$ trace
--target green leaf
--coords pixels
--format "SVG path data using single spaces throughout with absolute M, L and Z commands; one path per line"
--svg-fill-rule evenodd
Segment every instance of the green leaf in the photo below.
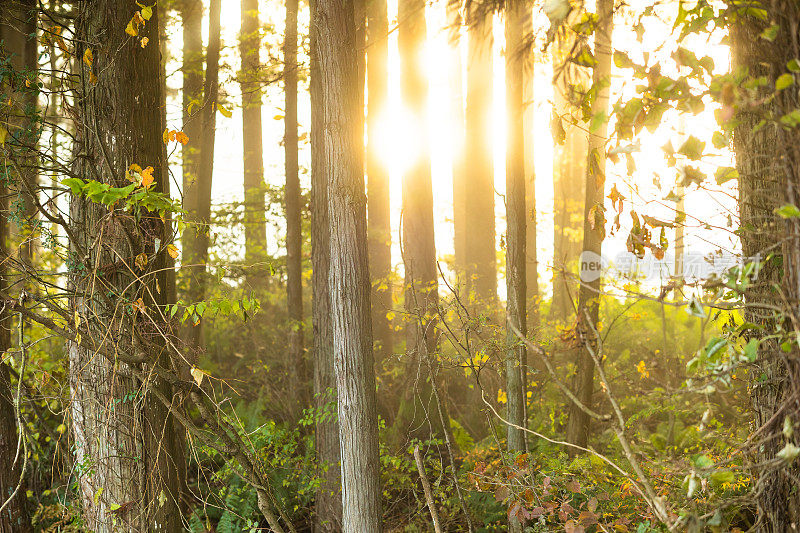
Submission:
M 774 40 L 778 33 L 780 26 L 776 24 L 769 27 L 764 30 L 760 35 L 760 37 L 771 42 Z
M 744 348 L 743 353 L 746 358 L 749 362 L 755 362 L 757 355 L 758 351 L 759 343 L 758 339 L 753 338 L 748 341 Z
M 86 184 L 82 179 L 78 178 L 69 178 L 62 180 L 62 184 L 70 188 L 73 195 L 78 196 L 81 194 Z
M 783 206 L 775 209 L 775 213 L 781 217 L 785 219 L 792 218 L 800 218 L 800 209 L 796 206 L 791 204 L 787 204 Z
M 696 468 L 708 468 L 714 465 L 714 463 L 712 459 L 706 455 L 700 455 L 695 457 L 693 462 Z
M 792 74 L 788 73 L 785 73 L 777 78 L 775 85 L 776 90 L 779 91 L 788 88 L 794 84 L 794 78 Z
M 800 61 L 797 59 L 791 59 L 787 64 L 787 69 L 791 72 L 800 72 Z
M 678 152 L 692 160 L 697 160 L 701 158 L 705 147 L 705 142 L 701 141 L 697 138 L 691 135 L 680 148 Z
M 724 148 L 728 146 L 728 140 L 722 132 L 716 131 L 712 136 L 712 143 L 716 149 L 720 149 Z
M 732 483 L 735 479 L 735 475 L 732 471 L 728 470 L 720 470 L 712 473 L 709 477 L 713 484 L 718 486 L 724 484 L 728 484 Z

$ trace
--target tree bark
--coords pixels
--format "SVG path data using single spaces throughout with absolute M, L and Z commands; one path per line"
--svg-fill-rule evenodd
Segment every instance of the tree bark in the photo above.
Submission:
M 248 286 L 255 289 L 264 289 L 267 282 L 267 256 L 265 198 L 266 185 L 264 179 L 262 135 L 262 87 L 259 79 L 261 62 L 260 57 L 261 35 L 258 0 L 241 0 L 241 17 L 240 52 L 241 62 L 240 85 L 242 94 L 244 197 L 245 263 Z M 294 26 L 296 35 L 296 22 Z
M 461 55 L 461 31 L 462 27 L 461 4 L 460 0 L 448 0 L 446 6 L 446 15 L 449 45 L 448 51 L 450 69 L 449 74 L 449 80 L 451 117 L 455 126 L 452 167 L 453 181 L 453 209 L 455 270 L 462 282 L 467 261 L 466 250 L 466 207 L 465 203 L 466 185 L 465 128 L 465 120 L 463 86 L 463 64 Z
M 183 266 L 187 268 L 188 280 L 187 298 L 190 303 L 196 303 L 205 299 L 208 255 L 210 240 L 211 196 L 214 158 L 220 48 L 220 24 L 221 0 L 211 0 L 209 8 L 209 39 L 206 62 L 206 72 L 203 90 L 204 99 L 198 117 L 201 121 L 201 136 L 198 173 L 196 180 L 188 185 L 186 211 L 187 226 L 182 235 L 183 253 Z M 202 321 L 200 317 L 188 319 L 184 326 L 183 338 L 189 348 L 195 355 L 202 346 Z
M 180 476 L 175 447 L 174 423 L 163 405 L 147 391 L 156 389 L 167 398 L 173 396 L 169 386 L 157 380 L 145 384 L 136 375 L 154 365 L 167 365 L 163 354 L 149 353 L 141 369 L 119 361 L 114 362 L 72 340 L 68 344 L 70 367 L 71 411 L 80 497 L 85 527 L 95 531 L 174 531 L 182 528 L 178 506 Z M 165 148 L 162 137 L 158 12 L 139 31 L 139 38 L 133 39 L 123 31 L 138 7 L 134 1 L 86 0 L 79 2 L 76 35 L 78 57 L 84 57 L 85 49 L 92 49 L 93 63 L 79 63 L 80 84 L 75 101 L 76 127 L 76 174 L 90 180 L 103 176 L 106 183 L 118 188 L 127 185 L 125 174 L 132 163 L 153 167 L 154 190 L 165 193 L 168 179 Z M 94 343 L 122 354 L 136 353 L 139 335 L 155 334 L 153 323 L 138 319 L 131 310 L 139 299 L 146 310 L 165 303 L 168 280 L 166 250 L 157 244 L 166 242 L 168 228 L 156 214 L 145 214 L 138 220 L 120 209 L 110 212 L 107 207 L 73 195 L 70 204 L 71 233 L 79 239 L 70 243 L 78 264 L 69 271 L 72 313 L 89 329 Z M 143 253 L 152 258 L 144 270 L 134 266 L 134 258 Z M 96 83 L 89 79 L 90 70 L 97 76 Z M 145 36 L 151 44 L 139 46 Z
M 24 268 L 30 270 L 36 246 L 37 208 L 31 192 L 39 189 L 38 162 L 36 157 L 38 137 L 38 125 L 26 127 L 34 122 L 30 118 L 36 116 L 38 104 L 38 91 L 35 83 L 31 83 L 24 89 L 16 90 L 18 105 L 11 111 L 13 121 L 24 126 L 19 132 L 17 142 L 25 148 L 18 153 L 17 162 L 20 171 L 19 182 L 12 185 L 13 192 L 21 199 L 15 218 L 16 232 L 20 241 L 18 254 Z M 38 9 L 36 0 L 8 0 L 0 15 L 0 36 L 5 44 L 5 50 L 11 58 L 10 66 L 20 75 L 25 75 L 29 81 L 34 81 L 38 68 L 38 50 L 37 31 Z
M 525 348 L 516 335 L 514 328 L 526 335 L 526 269 L 527 263 L 526 244 L 526 184 L 524 146 L 524 65 L 527 52 L 523 37 L 523 30 L 525 6 L 523 0 L 509 0 L 505 10 L 506 70 L 507 138 L 506 161 L 506 214 L 507 223 L 506 246 L 506 275 L 507 307 L 506 312 L 508 349 L 505 367 L 508 422 L 525 428 L 524 368 Z M 525 434 L 520 428 L 509 425 L 507 431 L 509 452 L 523 452 L 525 448 Z M 521 524 L 512 518 L 510 528 L 521 531 Z
M 11 373 L 8 363 L 0 363 L 0 505 L 6 504 L 0 518 L 0 533 L 7 533 L 32 531 L 26 497 L 26 486 L 21 474 L 24 450 L 20 447 L 18 455 L 18 419 L 14 401 L 16 391 L 11 382 Z M 9 265 L 11 261 L 8 247 L 9 237 L 9 188 L 4 184 L 0 189 L 0 291 L 5 293 L 12 283 Z M 0 310 L 0 352 L 4 353 L 12 347 L 11 339 L 13 323 L 13 318 L 4 304 Z M 10 35 L 13 21 L 7 19 L 4 12 L 0 18 L 0 55 L 13 54 L 15 40 Z M 11 138 L 6 141 L 5 149 L 9 151 L 14 159 L 17 152 L 23 160 L 27 148 Z M 6 124 L 13 119 L 3 112 L 0 116 L 0 124 Z M 0 89 L 4 94 L 9 87 L 5 81 Z
M 330 233 L 328 211 L 328 185 L 325 164 L 324 110 L 321 73 L 319 67 L 318 35 L 320 24 L 315 4 L 317 0 L 311 0 L 312 22 L 310 26 L 310 72 L 311 114 L 311 228 L 312 258 L 312 314 L 313 330 L 315 406 L 319 412 L 327 412 L 332 404 L 336 409 L 337 393 L 333 349 L 333 339 L 329 285 L 330 259 Z M 314 531 L 329 533 L 342 531 L 341 475 L 339 433 L 338 420 L 334 416 L 318 417 L 315 422 L 315 441 L 317 462 L 320 466 L 323 481 L 316 493 L 314 512 Z
M 284 145 L 285 149 L 285 209 L 287 230 L 286 239 L 288 330 L 288 354 L 289 384 L 293 418 L 306 403 L 304 396 L 305 380 L 303 369 L 303 321 L 302 276 L 302 244 L 301 199 L 298 165 L 297 87 L 298 66 L 297 61 L 297 30 L 298 0 L 286 0 L 286 25 L 284 47 L 285 123 Z
M 348 533 L 381 532 L 381 513 L 376 401 L 370 309 L 370 285 L 368 267 L 366 224 L 366 202 L 363 173 L 363 135 L 359 137 L 359 115 L 363 115 L 359 83 L 358 54 L 362 53 L 357 41 L 353 0 L 317 0 L 313 17 L 317 22 L 317 58 L 321 75 L 325 164 L 324 169 L 327 178 L 330 239 L 330 260 L 329 287 L 340 429 L 343 513 L 342 530 Z
M 468 16 L 467 99 L 466 105 L 465 140 L 465 152 L 470 158 L 465 175 L 465 210 L 469 215 L 465 217 L 465 243 L 467 283 L 471 294 L 482 304 L 493 306 L 496 301 L 497 275 L 496 265 L 494 177 L 492 148 L 493 144 L 491 112 L 493 88 L 492 53 L 493 46 L 492 27 L 492 14 L 488 2 L 473 1 Z
M 369 263 L 372 282 L 372 321 L 376 352 L 376 364 L 379 368 L 381 363 L 393 354 L 392 327 L 387 315 L 392 308 L 391 221 L 389 173 L 381 158 L 378 136 L 380 117 L 386 111 L 388 95 L 388 17 L 386 0 L 370 0 L 366 5 L 367 21 L 367 83 L 368 87 L 367 116 L 367 129 L 368 225 L 369 249 L 370 256 Z
M 800 135 L 796 128 L 785 128 L 766 117 L 780 118 L 800 106 L 796 85 L 781 91 L 773 92 L 776 79 L 786 72 L 787 63 L 798 56 L 797 28 L 800 21 L 796 1 L 779 0 L 761 5 L 768 11 L 767 22 L 740 15 L 732 23 L 730 29 L 733 66 L 745 70 L 751 78 L 765 77 L 768 81 L 764 91 L 752 97 L 752 101 L 736 102 L 736 125 L 733 142 L 739 179 L 740 238 L 745 261 L 762 261 L 758 275 L 745 292 L 745 319 L 764 328 L 754 334 L 766 337 L 760 344 L 755 366 L 750 373 L 750 397 L 759 438 L 756 450 L 757 464 L 754 468 L 756 502 L 758 506 L 758 530 L 771 533 L 795 529 L 800 522 L 799 467 L 774 460 L 787 441 L 781 432 L 786 417 L 797 427 L 800 418 L 797 406 L 797 389 L 800 382 L 797 346 L 789 353 L 782 353 L 779 340 L 769 336 L 785 334 L 796 329 L 800 291 L 800 229 L 795 218 L 781 221 L 774 210 L 784 204 L 800 205 Z M 781 27 L 772 42 L 758 36 L 772 23 Z M 753 131 L 765 117 L 768 124 Z
M 584 68 L 570 65 L 566 57 L 572 46 L 572 40 L 560 38 L 554 48 L 553 59 L 554 68 L 565 68 L 554 85 L 554 113 L 560 117 L 565 133 L 563 144 L 554 143 L 553 178 L 554 199 L 553 212 L 554 221 L 553 294 L 549 315 L 550 320 L 566 322 L 575 314 L 575 301 L 578 285 L 574 279 L 574 271 L 580 254 L 583 235 L 582 217 L 585 199 L 584 185 L 586 170 L 586 155 L 588 151 L 588 136 L 583 126 L 572 124 L 569 119 L 575 112 L 576 102 L 567 80 L 570 79 L 581 85 L 587 85 L 590 81 Z
M 604 219 L 598 220 L 602 213 L 604 198 L 605 166 L 605 147 L 608 123 L 604 121 L 598 128 L 589 134 L 589 145 L 585 178 L 585 202 L 583 226 L 583 251 L 599 258 L 601 254 L 604 235 Z M 578 332 L 581 343 L 577 350 L 576 363 L 577 370 L 574 383 L 575 395 L 585 407 L 592 407 L 594 363 L 588 351 L 587 344 L 594 349 L 597 345 L 593 330 L 598 325 L 601 281 L 600 276 L 581 279 L 578 299 Z M 611 72 L 611 36 L 613 25 L 613 0 L 597 0 L 598 21 L 595 33 L 595 57 L 598 63 L 594 66 L 592 81 L 594 86 L 599 87 L 606 84 Z M 570 402 L 566 438 L 568 442 L 585 447 L 588 441 L 590 421 L 589 415 L 575 404 Z M 608 86 L 598 91 L 592 105 L 592 116 L 607 111 L 609 100 Z

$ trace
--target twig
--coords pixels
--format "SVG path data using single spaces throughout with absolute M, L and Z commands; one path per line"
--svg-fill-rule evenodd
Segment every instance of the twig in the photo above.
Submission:
M 429 509 L 433 523 L 435 533 L 442 533 L 439 515 L 435 504 L 431 487 L 426 475 L 422 458 L 418 445 L 415 445 L 413 453 L 422 485 L 427 505 Z

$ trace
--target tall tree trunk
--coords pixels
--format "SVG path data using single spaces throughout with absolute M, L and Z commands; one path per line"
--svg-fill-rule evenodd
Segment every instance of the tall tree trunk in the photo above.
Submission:
M 265 190 L 262 138 L 262 101 L 260 77 L 260 59 L 261 31 L 259 19 L 259 0 L 241 0 L 240 55 L 241 61 L 240 85 L 242 93 L 242 111 L 243 143 L 245 260 L 247 281 L 251 288 L 264 289 L 267 279 L 267 255 L 265 203 Z
M 8 0 L 0 15 L 0 33 L 5 44 L 5 50 L 10 55 L 12 68 L 19 74 L 24 74 L 29 81 L 35 81 L 38 68 L 38 50 L 37 31 L 38 9 L 36 0 Z M 38 134 L 38 127 L 26 127 L 20 130 L 18 142 L 24 146 L 25 157 L 19 157 L 17 163 L 20 171 L 19 182 L 13 185 L 14 192 L 21 198 L 21 208 L 15 218 L 20 241 L 19 256 L 25 268 L 30 269 L 35 249 L 35 229 L 38 224 L 36 203 L 34 197 L 38 188 L 38 174 L 36 157 Z M 12 112 L 15 122 L 22 124 L 32 124 L 31 117 L 36 117 L 38 102 L 38 91 L 35 83 L 30 83 L 25 89 L 17 91 L 18 104 Z
M 22 103 L 14 106 L 4 104 L 0 119 L 0 126 L 7 130 L 9 123 L 19 127 L 17 135 L 9 135 L 0 149 L 6 169 L 18 166 L 22 173 L 10 172 L 0 188 L 0 291 L 5 293 L 13 284 L 10 266 L 12 262 L 9 251 L 9 197 L 18 194 L 25 200 L 23 220 L 32 220 L 36 209 L 28 193 L 29 188 L 36 189 L 36 174 L 30 163 L 36 147 L 38 124 L 28 118 L 36 111 L 36 92 L 32 83 L 30 89 L 21 81 L 36 79 L 36 40 L 29 37 L 36 32 L 36 2 L 20 2 L 10 2 L 0 14 L 0 56 L 10 57 L 11 73 L 7 69 L 0 78 L 0 99 Z M 31 526 L 23 468 L 25 449 L 20 444 L 18 432 L 18 407 L 15 403 L 16 389 L 11 382 L 11 368 L 3 361 L 0 365 L 0 504 L 5 506 L 0 516 L 0 532 L 4 533 L 32 531 Z M 0 351 L 4 353 L 12 347 L 13 316 L 7 311 L 8 306 L 4 303 L 0 312 Z M 20 246 L 21 266 L 28 266 L 31 261 L 31 247 L 27 231 L 19 231 L 24 243 Z M 14 166 L 8 164 L 7 158 L 13 160 Z
M 330 233 L 328 211 L 328 193 L 327 172 L 325 166 L 324 114 L 321 73 L 319 67 L 318 33 L 320 25 L 315 4 L 317 0 L 311 0 L 312 21 L 310 28 L 310 63 L 311 123 L 311 227 L 312 257 L 312 305 L 315 407 L 323 413 L 337 404 L 336 378 L 334 369 L 333 338 L 329 286 L 330 258 Z M 317 461 L 321 468 L 322 482 L 316 493 L 314 516 L 314 530 L 329 533 L 341 531 L 342 525 L 340 447 L 339 440 L 339 429 L 336 416 L 317 417 L 315 424 L 315 441 Z
M 455 271 L 462 279 L 466 264 L 466 211 L 465 198 L 466 190 L 465 145 L 464 128 L 465 124 L 463 82 L 463 66 L 461 48 L 461 31 L 462 27 L 461 0 L 448 0 L 446 6 L 446 16 L 449 46 L 448 51 L 450 69 L 448 84 L 449 90 L 451 115 L 455 129 L 455 139 L 453 150 L 452 172 L 453 176 L 453 208 Z
M 495 200 L 493 160 L 493 142 L 491 113 L 493 89 L 492 52 L 493 48 L 492 23 L 493 17 L 488 2 L 473 1 L 468 16 L 468 35 L 466 129 L 465 152 L 470 158 L 465 174 L 465 208 L 467 214 L 465 224 L 465 244 L 467 281 L 470 291 L 479 302 L 488 305 L 495 305 L 497 283 L 495 229 Z
M 524 10 L 522 24 L 524 53 L 524 61 L 522 67 L 523 86 L 522 90 L 523 98 L 523 132 L 526 234 L 525 239 L 526 243 L 525 256 L 526 299 L 525 310 L 527 331 L 535 334 L 539 325 L 539 308 L 540 300 L 538 271 L 536 189 L 536 178 L 534 154 L 535 107 L 534 92 L 534 40 L 532 11 L 529 7 Z M 522 355 L 522 378 L 524 417 L 527 426 L 528 416 L 527 402 L 528 382 L 528 355 L 526 349 Z
M 367 127 L 368 141 L 367 150 L 368 208 L 369 265 L 372 282 L 372 321 L 376 350 L 377 366 L 392 355 L 393 349 L 392 329 L 387 314 L 392 309 L 390 188 L 388 171 L 381 158 L 378 136 L 379 122 L 382 113 L 386 112 L 388 93 L 388 16 L 386 0 L 369 0 L 366 7 L 368 40 L 367 53 L 367 83 L 368 87 L 367 116 Z
M 203 88 L 204 99 L 198 117 L 201 121 L 201 136 L 198 173 L 196 181 L 192 182 L 185 191 L 187 195 L 186 216 L 188 224 L 182 235 L 183 253 L 183 265 L 187 267 L 188 279 L 187 301 L 194 303 L 205 300 L 208 253 L 210 242 L 211 195 L 214 158 L 220 48 L 220 24 L 221 0 L 211 0 L 209 8 L 209 40 L 206 61 L 206 73 Z M 202 320 L 198 317 L 194 320 L 190 319 L 185 323 L 183 337 L 189 348 L 196 353 L 202 346 Z
M 70 367 L 71 410 L 77 464 L 87 466 L 79 471 L 78 483 L 85 527 L 98 532 L 158 530 L 173 531 L 182 528 L 178 506 L 180 478 L 174 447 L 173 422 L 162 404 L 148 392 L 156 387 L 166 398 L 172 395 L 169 386 L 150 376 L 148 368 L 169 364 L 162 353 L 147 353 L 143 363 L 125 363 L 139 350 L 137 336 L 154 326 L 127 311 L 140 299 L 145 309 L 165 304 L 167 283 L 166 250 L 156 244 L 165 242 L 168 228 L 157 215 L 144 215 L 139 221 L 117 208 L 110 217 L 107 207 L 73 195 L 70 204 L 71 233 L 79 239 L 70 244 L 82 267 L 70 271 L 71 307 L 77 321 L 89 328 L 90 341 L 71 340 L 68 344 Z M 162 131 L 158 17 L 157 10 L 133 40 L 123 31 L 138 7 L 134 1 L 86 0 L 79 2 L 76 26 L 77 57 L 87 57 L 84 50 L 91 49 L 93 61 L 79 63 L 80 82 L 75 104 L 77 135 L 75 173 L 89 181 L 102 174 L 111 186 L 122 187 L 128 183 L 124 175 L 132 163 L 153 167 L 154 191 L 167 192 L 168 177 L 165 147 L 161 140 Z M 102 353 L 86 348 L 88 343 L 120 355 L 112 361 Z M 134 266 L 134 258 L 142 254 L 152 258 L 144 269 Z M 89 80 L 90 71 L 97 75 L 96 84 Z M 151 44 L 139 46 L 145 37 Z
M 182 62 L 183 84 L 182 92 L 183 130 L 189 141 L 182 147 L 183 195 L 183 204 L 188 213 L 197 210 L 197 183 L 200 165 L 200 151 L 202 136 L 202 108 L 204 71 L 202 30 L 203 4 L 201 0 L 182 0 L 180 4 L 182 22 L 183 52 Z M 189 258 L 188 252 L 184 252 L 183 259 L 184 265 Z M 185 251 L 189 241 L 184 241 L 183 246 Z
M 16 391 L 11 382 L 11 374 L 9 365 L 3 361 L 0 365 L 0 505 L 6 504 L 0 518 L 0 532 L 7 533 L 18 531 L 27 532 L 32 530 L 26 498 L 25 480 L 21 477 L 25 451 L 19 446 L 18 419 L 14 400 Z M 9 187 L 4 183 L 0 188 L 0 291 L 5 293 L 12 284 L 10 269 L 11 260 L 8 247 L 9 239 L 9 229 L 8 216 L 10 211 L 8 201 L 10 194 Z M 17 33 L 15 28 L 18 23 L 15 9 L 0 14 L 0 55 L 10 55 L 19 57 L 18 46 L 26 42 Z M 13 318 L 7 310 L 7 305 L 3 304 L 0 314 L 0 350 L 4 353 L 12 347 L 11 341 Z M 1 148 L 10 153 L 13 160 L 24 160 L 29 149 L 25 144 L 23 139 L 17 140 L 11 136 Z M 7 97 L 12 85 L 11 75 L 4 75 L 0 80 L 0 95 Z M 17 112 L 0 114 L 0 125 L 18 121 Z M 13 176 L 13 180 L 21 180 L 25 177 Z M 16 71 L 20 65 L 14 65 Z M 11 108 L 5 107 L 4 112 Z
M 404 441 L 411 435 L 426 439 L 436 436 L 443 437 L 449 423 L 449 416 L 440 415 L 439 408 L 445 406 L 437 403 L 433 388 L 439 371 L 436 358 L 437 338 L 438 279 L 434 230 L 431 164 L 425 117 L 427 109 L 428 81 L 421 63 L 423 49 L 426 39 L 425 0 L 401 0 L 398 5 L 398 42 L 400 55 L 401 89 L 403 101 L 412 125 L 410 129 L 420 149 L 403 178 L 402 250 L 405 270 L 404 291 L 406 318 L 405 322 L 407 362 L 403 399 L 395 422 L 396 436 Z M 420 433 L 408 432 L 413 428 L 418 428 Z
M 782 353 L 779 340 L 769 336 L 795 334 L 797 321 L 800 272 L 800 233 L 796 219 L 780 220 L 774 210 L 784 204 L 800 205 L 800 135 L 796 128 L 787 128 L 770 120 L 763 127 L 759 123 L 766 117 L 782 117 L 798 108 L 797 75 L 793 87 L 773 93 L 776 79 L 787 72 L 786 64 L 798 56 L 798 25 L 800 21 L 796 1 L 778 0 L 762 5 L 768 12 L 765 22 L 739 13 L 730 28 L 733 67 L 746 69 L 752 79 L 767 78 L 765 90 L 754 96 L 734 91 L 735 99 L 722 104 L 735 107 L 737 124 L 733 137 L 739 181 L 740 234 L 744 259 L 763 261 L 757 277 L 745 292 L 745 319 L 764 328 L 754 335 L 763 335 L 749 388 L 755 423 L 759 436 L 754 471 L 756 499 L 759 513 L 759 531 L 774 533 L 795 529 L 800 522 L 800 476 L 798 467 L 776 459 L 776 454 L 788 443 L 782 432 L 786 417 L 797 428 L 800 416 L 797 406 L 797 390 L 800 379 L 797 346 L 789 353 Z M 781 27 L 772 42 L 758 36 L 773 23 Z M 797 444 L 797 436 L 787 440 Z M 781 309 L 781 318 L 774 310 Z
M 525 428 L 524 410 L 524 369 L 525 347 L 518 339 L 514 329 L 526 335 L 526 269 L 527 263 L 526 244 L 526 184 L 524 146 L 524 68 L 527 52 L 523 37 L 525 4 L 523 0 L 509 0 L 506 5 L 505 18 L 506 103 L 507 108 L 506 191 L 507 232 L 506 237 L 507 343 L 509 347 L 506 357 L 507 420 L 512 424 L 507 427 L 508 449 L 512 452 L 523 452 L 525 448 L 525 433 L 514 425 Z M 521 525 L 512 518 L 510 527 L 521 532 Z
M 602 210 L 604 198 L 605 166 L 605 147 L 608 125 L 606 121 L 590 133 L 585 180 L 585 202 L 583 226 L 583 250 L 599 260 L 605 231 Z M 594 362 L 588 350 L 598 347 L 593 330 L 598 326 L 601 278 L 592 276 L 585 279 L 582 272 L 578 308 L 578 332 L 582 345 L 577 349 L 576 374 L 574 383 L 575 395 L 586 407 L 592 407 L 594 371 Z M 592 104 L 592 116 L 607 111 L 609 100 L 608 82 L 611 70 L 611 37 L 613 25 L 613 0 L 597 0 L 598 21 L 595 33 L 595 57 L 597 62 L 593 69 L 592 86 L 605 88 L 599 90 Z M 568 442 L 585 447 L 588 441 L 590 420 L 589 415 L 575 404 L 570 403 L 566 437 Z
M 366 231 L 366 202 L 363 173 L 363 135 L 359 137 L 359 115 L 363 115 L 360 94 L 358 56 L 362 51 L 357 41 L 353 0 L 317 0 L 313 19 L 318 23 L 316 48 L 321 76 L 325 164 L 324 169 L 328 185 L 328 204 L 330 239 L 330 260 L 329 287 L 340 429 L 343 514 L 342 530 L 347 533 L 381 532 L 381 513 L 376 400 L 370 309 L 370 291 Z
M 586 156 L 588 148 L 588 136 L 583 126 L 570 124 L 570 116 L 575 114 L 576 106 L 575 98 L 567 79 L 585 86 L 591 81 L 584 68 L 571 65 L 566 57 L 572 46 L 572 40 L 560 38 L 553 54 L 553 69 L 564 69 L 564 73 L 558 76 L 554 88 L 554 113 L 560 117 L 565 134 L 564 143 L 555 145 L 553 165 L 553 182 L 554 196 L 553 215 L 554 219 L 553 294 L 549 316 L 550 320 L 565 322 L 574 314 L 575 300 L 578 285 L 574 280 L 574 272 L 581 251 L 584 203 L 584 186 L 586 171 Z
M 287 229 L 286 241 L 287 257 L 287 302 L 289 323 L 288 350 L 289 384 L 293 415 L 296 415 L 305 403 L 304 395 L 305 379 L 303 369 L 303 337 L 302 256 L 301 194 L 300 187 L 298 165 L 297 86 L 297 28 L 298 0 L 286 0 L 286 25 L 284 47 L 285 121 L 284 145 L 285 149 L 285 209 Z

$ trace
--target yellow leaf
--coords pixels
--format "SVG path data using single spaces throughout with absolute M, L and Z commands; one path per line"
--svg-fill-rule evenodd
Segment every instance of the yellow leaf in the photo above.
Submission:
M 80 333 L 76 333 L 74 341 L 77 344 L 81 344 L 82 338 L 81 334 Z
M 91 49 L 87 48 L 84 53 L 83 57 L 83 61 L 87 66 L 91 68 L 93 63 L 93 53 Z
M 131 19 L 131 20 L 128 24 L 125 30 L 126 33 L 134 37 L 138 35 L 138 29 L 134 24 L 134 19 Z
M 193 366 L 190 371 L 192 377 L 198 386 L 200 386 L 202 382 L 204 377 L 208 374 L 202 370 L 195 366 Z
M 129 170 L 140 173 L 142 172 L 142 169 L 138 164 L 134 163 L 129 166 Z
M 74 319 L 75 327 L 78 328 L 80 324 L 80 316 L 77 310 L 76 310 L 74 314 Z
M 154 182 L 154 178 L 152 174 L 154 170 L 152 166 L 148 166 L 143 170 L 141 172 L 142 180 L 141 185 L 146 188 L 151 187 Z
M 188 106 L 187 109 L 187 113 L 190 117 L 192 115 L 192 111 L 194 107 L 194 106 L 199 105 L 199 102 L 196 100 L 192 100 Z
M 177 247 L 173 244 L 169 244 L 166 249 L 167 249 L 168 254 L 175 260 L 178 256 L 178 252 L 179 254 Z
M 147 45 L 149 41 L 149 38 L 147 37 L 143 37 L 140 43 L 141 48 L 145 48 Z
M 141 17 L 145 20 L 150 20 L 153 14 L 153 11 L 152 6 L 146 6 L 141 9 L 140 14 L 141 12 Z
M 182 131 L 178 131 L 180 132 L 176 132 L 176 140 L 182 144 L 182 145 L 186 145 L 189 140 L 188 136 Z
M 134 261 L 136 266 L 139 270 L 143 270 L 147 265 L 148 263 L 148 259 L 146 254 L 144 253 L 140 253 L 135 257 L 135 261 Z
M 89 80 L 91 84 L 96 85 L 98 81 L 98 79 L 96 75 L 92 72 L 90 72 L 89 75 Z
M 169 142 L 170 133 L 168 129 L 166 127 L 162 135 L 162 139 L 165 144 Z
M 1 123 L 0 125 L 0 146 L 4 145 L 7 135 L 7 131 Z
M 223 106 L 219 104 L 217 105 L 219 111 L 223 116 L 227 118 L 231 118 L 232 116 L 232 112 Z
M 499 391 L 498 389 L 498 394 L 497 399 L 498 403 L 503 403 L 503 404 L 507 403 L 507 393 L 501 389 Z

